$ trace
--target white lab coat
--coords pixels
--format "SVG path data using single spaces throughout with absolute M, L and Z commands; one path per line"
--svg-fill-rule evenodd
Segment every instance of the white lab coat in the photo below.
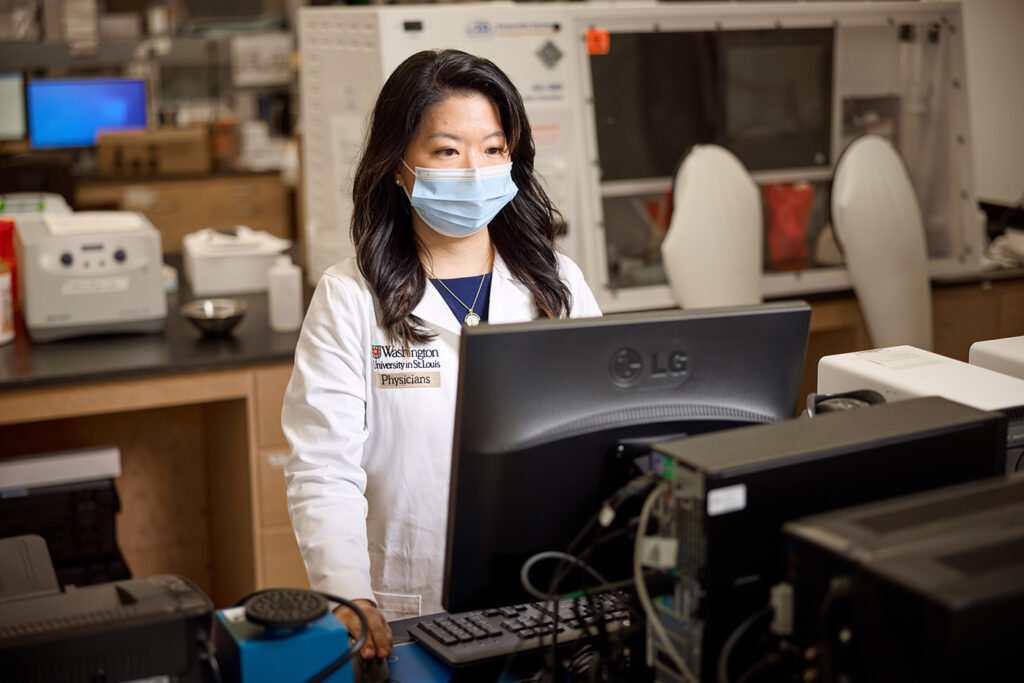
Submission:
M 411 349 L 409 356 L 388 342 L 373 296 L 352 258 L 328 268 L 316 287 L 296 348 L 294 370 L 285 395 L 281 422 L 293 451 L 285 469 L 290 517 L 313 589 L 350 599 L 373 599 L 388 621 L 441 611 L 441 593 L 461 325 L 435 288 L 428 283 L 414 313 L 438 336 L 429 344 Z M 496 255 L 490 292 L 489 323 L 520 322 L 537 318 L 529 291 L 512 276 L 504 262 Z M 571 317 L 600 316 L 600 310 L 578 267 L 567 257 L 559 256 L 560 273 L 572 296 Z

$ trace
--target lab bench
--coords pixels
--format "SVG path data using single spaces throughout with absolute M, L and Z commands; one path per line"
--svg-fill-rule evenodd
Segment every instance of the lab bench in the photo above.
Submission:
M 32 345 L 22 328 L 13 343 L 0 347 L 0 458 L 111 444 L 120 447 L 123 473 L 116 482 L 122 505 L 117 528 L 120 547 L 133 574 L 143 577 L 167 572 L 187 576 L 222 608 L 255 588 L 308 585 L 287 514 L 282 469 L 289 450 L 280 426 L 280 409 L 299 333 L 280 333 L 269 330 L 265 295 L 242 295 L 250 310 L 231 338 L 203 338 L 177 311 L 186 298 L 169 297 L 169 315 L 164 334 L 95 337 Z M 936 352 L 966 361 L 971 342 L 1024 334 L 1024 271 L 1006 270 L 932 285 Z M 801 397 L 815 390 L 818 358 L 871 347 L 856 300 L 850 291 L 806 297 L 813 306 Z
M 114 444 L 120 448 L 122 473 L 116 483 L 122 506 L 117 523 L 118 542 L 132 573 L 140 577 L 169 572 L 188 577 L 222 607 L 254 589 L 270 586 L 308 586 L 287 515 L 282 469 L 288 449 L 280 425 L 280 412 L 298 334 L 270 331 L 265 294 L 238 296 L 248 303 L 248 313 L 230 338 L 203 338 L 177 311 L 185 299 L 173 294 L 168 299 L 169 316 L 163 334 L 103 336 L 32 345 L 23 327 L 13 343 L 0 347 L 0 458 Z

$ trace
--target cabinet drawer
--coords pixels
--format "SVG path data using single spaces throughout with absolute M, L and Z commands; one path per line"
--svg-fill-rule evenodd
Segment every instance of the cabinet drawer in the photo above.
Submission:
M 257 411 L 257 438 L 259 447 L 286 447 L 287 442 L 281 427 L 281 412 L 285 391 L 292 372 L 292 363 L 259 368 L 255 373 L 256 381 Z
M 935 352 L 967 363 L 970 345 L 975 341 L 981 339 L 990 339 L 998 337 L 999 303 L 997 294 L 990 289 L 976 285 L 936 289 L 933 294 L 933 307 Z
M 262 550 L 263 588 L 283 587 L 309 588 L 309 582 L 291 526 L 284 526 L 261 531 Z
M 280 525 L 290 525 L 287 507 L 286 490 L 283 469 L 287 461 L 289 454 L 286 449 L 259 449 L 258 454 L 257 471 L 259 490 L 260 525 L 265 528 Z

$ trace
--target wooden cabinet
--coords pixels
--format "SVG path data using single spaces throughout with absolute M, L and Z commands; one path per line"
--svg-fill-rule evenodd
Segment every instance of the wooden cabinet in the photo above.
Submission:
M 257 583 L 260 588 L 275 587 L 309 587 L 307 576 L 289 519 L 283 470 L 289 456 L 289 449 L 281 427 L 281 412 L 284 394 L 293 366 L 289 363 L 258 368 L 255 372 L 256 418 L 257 447 L 254 454 L 256 460 L 254 470 L 257 478 L 255 516 L 257 531 Z
M 934 352 L 966 362 L 969 357 L 970 345 L 977 341 L 1024 335 L 1024 282 L 1014 281 L 988 281 L 933 289 L 933 307 L 935 342 Z
M 0 458 L 114 444 L 120 449 L 122 473 L 116 482 L 122 505 L 117 521 L 118 543 L 133 574 L 140 577 L 164 573 L 182 574 L 194 582 L 222 608 L 255 589 L 276 586 L 309 586 L 288 517 L 283 472 L 289 449 L 280 428 L 281 404 L 292 366 L 291 361 L 232 369 L 115 380 L 0 392 Z
M 965 284 L 934 285 L 932 290 L 934 339 L 934 352 L 966 362 L 971 344 L 977 341 L 1024 335 L 1024 280 L 984 280 Z M 817 362 L 824 356 L 873 348 L 857 300 L 851 295 L 813 301 L 807 353 L 801 390 L 801 401 L 817 388 Z
M 262 547 L 261 568 L 263 587 L 285 587 L 310 588 L 307 577 L 292 528 L 288 525 L 265 529 L 261 533 L 261 543 Z
M 182 179 L 98 180 L 80 182 L 76 189 L 76 207 L 81 210 L 98 209 L 113 209 L 138 211 L 146 215 L 162 234 L 162 246 L 165 253 L 181 252 L 183 235 L 208 227 L 228 229 L 240 224 L 292 240 L 295 232 L 290 191 L 276 174 L 261 175 L 237 175 Z

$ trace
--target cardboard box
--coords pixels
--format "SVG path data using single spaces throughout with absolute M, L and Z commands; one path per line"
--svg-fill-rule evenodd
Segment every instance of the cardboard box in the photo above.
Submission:
M 180 129 L 169 128 L 150 131 L 103 132 L 99 137 L 98 148 L 99 169 L 100 175 L 121 177 L 206 174 L 212 170 L 207 128 L 202 126 Z

